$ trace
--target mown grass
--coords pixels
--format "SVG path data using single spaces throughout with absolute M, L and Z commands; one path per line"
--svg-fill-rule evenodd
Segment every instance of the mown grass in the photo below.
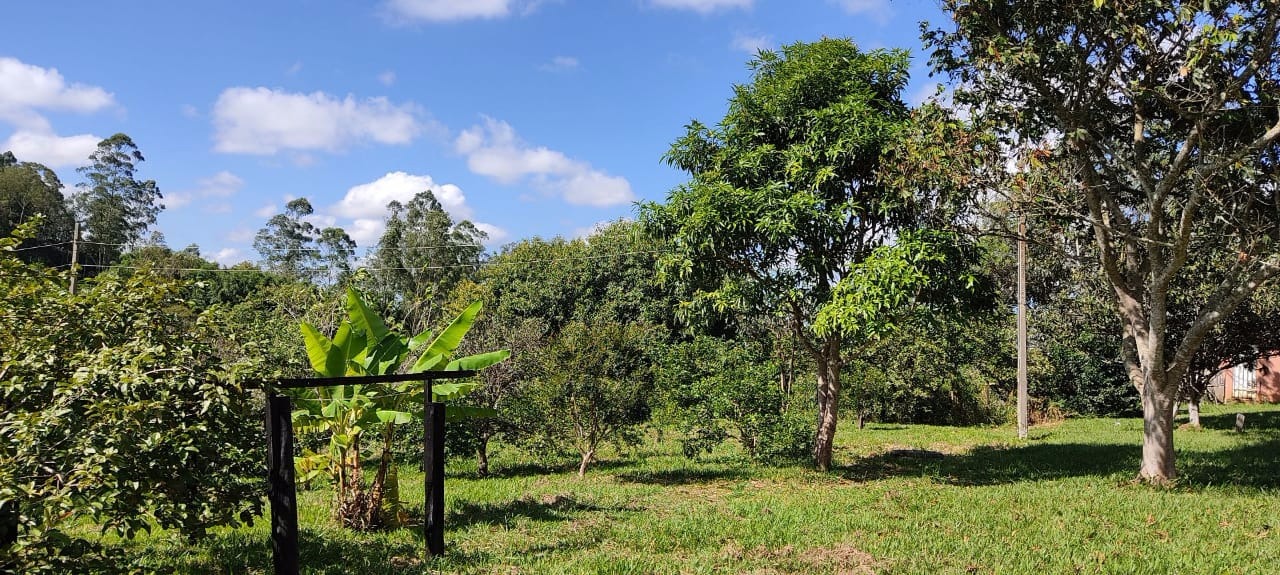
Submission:
M 1255 406 L 1208 407 L 1204 429 L 1176 433 L 1181 478 L 1170 488 L 1155 488 L 1132 482 L 1139 459 L 1140 419 L 1080 419 L 1034 428 L 1028 441 L 1016 441 L 1012 429 L 885 425 L 847 426 L 839 436 L 838 470 L 822 474 L 801 466 L 772 468 L 749 464 L 728 449 L 698 461 L 686 460 L 670 440 L 611 458 L 579 480 L 570 463 L 545 467 L 514 451 L 499 451 L 494 460 L 496 476 L 480 480 L 462 461 L 450 468 L 447 486 L 447 556 L 424 562 L 418 529 L 356 534 L 336 527 L 328 520 L 328 491 L 301 493 L 302 557 L 305 572 L 343 575 L 432 572 L 457 573 L 1048 573 L 1280 573 L 1280 549 L 1275 531 L 1280 522 L 1280 408 Z M 254 527 L 223 531 L 194 547 L 166 533 L 128 544 L 139 564 L 163 571 L 190 573 L 270 573 L 271 557 L 264 520 Z M 403 473 L 403 495 L 412 506 L 422 504 L 421 475 Z M 932 449 L 947 454 L 940 458 L 895 457 L 887 453 L 896 448 Z M 1236 411 L 1248 412 L 1248 430 L 1243 435 L 1230 431 Z

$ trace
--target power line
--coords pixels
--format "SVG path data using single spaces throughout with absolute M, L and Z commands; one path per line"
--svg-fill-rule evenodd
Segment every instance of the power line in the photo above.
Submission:
M 357 267 L 352 270 L 379 271 L 427 271 L 457 269 L 473 269 L 501 265 L 521 265 L 570 261 L 582 261 L 617 258 L 638 255 L 661 254 L 663 250 L 645 250 L 643 251 L 619 252 L 610 254 L 533 260 L 523 260 L 516 262 L 496 261 L 492 260 L 474 264 L 460 264 L 413 267 Z M 161 266 L 134 266 L 91 264 L 80 264 L 79 267 L 102 269 L 148 270 L 159 270 L 175 272 L 251 272 L 266 273 L 270 271 L 254 268 L 177 268 Z M 326 273 L 343 270 L 332 267 L 298 269 L 302 273 Z
M 358 247 L 353 250 L 361 250 L 367 253 L 378 251 L 412 251 L 446 249 L 452 249 L 460 247 L 465 247 L 472 244 L 459 243 L 450 245 L 401 246 L 390 246 L 384 247 L 380 246 Z M 274 248 L 258 249 L 254 250 L 263 253 L 319 252 L 330 251 L 325 248 Z M 82 241 L 81 244 L 109 247 L 149 247 L 145 245 L 117 243 L 110 243 L 87 241 Z M 180 254 L 182 250 L 172 250 Z
M 37 246 L 25 247 L 17 248 L 10 251 L 16 252 L 33 250 L 59 246 L 71 244 L 71 241 L 62 241 L 64 242 L 51 243 Z

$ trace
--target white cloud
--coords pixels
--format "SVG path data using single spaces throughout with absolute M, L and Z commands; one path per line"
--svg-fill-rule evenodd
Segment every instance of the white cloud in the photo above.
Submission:
M 50 132 L 26 131 L 20 130 L 15 132 L 0 145 L 0 150 L 10 150 L 19 160 L 37 162 L 52 168 L 78 167 L 89 164 L 88 156 L 94 152 L 98 144 L 103 139 L 95 135 L 89 134 L 62 137 Z
M 397 78 L 396 71 L 388 70 L 381 73 L 377 77 L 379 82 L 385 86 L 392 86 L 396 82 Z
M 332 218 L 350 220 L 350 224 L 342 226 L 359 245 L 370 246 L 377 244 L 385 228 L 385 221 L 389 214 L 386 205 L 395 200 L 405 205 L 422 191 L 431 191 L 436 198 L 455 221 L 472 220 L 475 215 L 460 187 L 453 184 L 437 184 L 430 176 L 410 174 L 402 171 L 388 173 L 375 181 L 351 187 L 339 202 L 325 212 Z M 479 228 L 490 234 L 490 242 L 499 241 L 507 237 L 506 232 L 498 227 L 488 223 L 473 222 Z
M 888 4 L 888 0 L 834 0 L 848 13 L 854 15 L 864 15 L 872 18 L 882 25 L 888 22 L 893 13 Z
M 771 38 L 765 35 L 753 35 L 738 33 L 733 38 L 730 45 L 732 49 L 754 55 L 763 50 L 768 50 L 772 49 L 772 42 Z
M 541 2 L 528 0 L 523 1 L 517 0 L 387 0 L 385 8 L 393 20 L 401 22 L 447 22 L 474 19 L 494 19 L 509 16 L 517 7 L 523 7 L 524 12 L 530 11 Z
M 15 118 L 27 115 L 36 109 L 59 110 L 87 113 L 98 111 L 114 105 L 113 95 L 98 87 L 74 83 L 69 85 L 55 68 L 44 68 L 27 64 L 11 57 L 0 57 L 0 118 L 16 123 Z
M 430 190 L 455 220 L 471 219 L 472 213 L 460 188 L 452 184 L 436 184 L 430 176 L 409 174 L 402 171 L 388 173 L 375 181 L 350 188 L 342 200 L 329 211 L 335 215 L 346 218 L 365 218 L 384 217 L 387 213 L 386 205 L 395 200 L 404 205 L 420 192 Z
M 186 205 L 199 198 L 228 198 L 239 192 L 244 186 L 244 180 L 232 173 L 224 170 L 212 176 L 199 180 L 195 189 L 165 193 L 164 204 L 167 209 L 176 209 Z M 206 211 L 213 210 L 220 210 L 211 213 L 226 213 L 229 209 L 229 205 L 224 202 L 206 207 Z
M 230 266 L 245 261 L 241 250 L 234 248 L 224 248 L 215 253 L 212 260 L 224 266 Z
M 12 125 L 15 130 L 0 145 L 0 150 L 12 151 L 20 160 L 38 162 L 53 168 L 82 166 L 88 164 L 88 157 L 95 149 L 101 138 L 92 134 L 59 136 L 41 112 L 46 110 L 91 113 L 115 106 L 114 96 L 100 87 L 67 82 L 57 69 L 31 65 L 10 57 L 0 57 L 0 121 Z
M 704 14 L 707 14 L 718 10 L 738 8 L 747 9 L 751 8 L 753 4 L 753 0 L 652 0 L 653 5 L 666 8 L 690 10 Z
M 455 149 L 466 157 L 470 170 L 505 184 L 512 184 L 523 181 L 542 189 L 556 193 L 569 203 L 577 205 L 606 206 L 624 204 L 635 199 L 629 183 L 625 178 L 610 175 L 594 168 L 589 163 L 570 158 L 561 152 L 544 147 L 533 147 L 520 140 L 510 124 L 484 116 L 483 124 L 463 131 L 455 140 Z
M 279 208 L 274 204 L 268 204 L 254 211 L 254 215 L 260 218 L 269 218 L 273 216 L 277 213 Z
M 196 118 L 200 116 L 200 112 L 199 109 L 192 105 L 188 104 L 184 104 L 181 108 L 182 115 L 188 118 Z
M 286 71 L 286 75 L 290 76 L 294 76 L 301 72 L 303 68 L 303 63 L 300 61 L 295 61 Z
M 408 144 L 424 130 L 420 107 L 411 103 L 397 105 L 382 97 L 357 100 L 352 94 L 340 99 L 322 92 L 292 93 L 264 88 L 233 87 L 223 91 L 213 109 L 215 129 L 215 150 L 219 152 L 270 155 L 283 150 L 312 150 L 339 151 L 351 144 L 370 141 L 383 144 Z
M 475 227 L 486 233 L 488 237 L 484 243 L 490 246 L 495 246 L 503 243 L 511 236 L 506 230 L 495 225 L 484 223 L 474 223 Z
M 580 66 L 580 62 L 576 57 L 566 56 L 557 56 L 552 58 L 549 62 L 538 67 L 544 71 L 559 72 L 570 71 L 576 69 Z

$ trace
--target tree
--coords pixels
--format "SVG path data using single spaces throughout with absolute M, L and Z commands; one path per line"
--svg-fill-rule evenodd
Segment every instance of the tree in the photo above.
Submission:
M 650 326 L 638 323 L 625 325 L 615 322 L 601 321 L 592 323 L 572 322 L 564 328 L 543 356 L 542 376 L 536 384 L 524 388 L 517 402 L 528 426 L 539 431 L 537 438 L 556 448 L 570 443 L 580 457 L 578 476 L 584 476 L 589 465 L 597 458 L 601 444 L 610 443 L 637 442 L 636 427 L 648 420 L 652 387 L 649 375 L 651 368 L 652 334 Z
M 86 524 L 128 539 L 156 527 L 177 529 L 190 538 L 206 535 L 210 527 L 250 522 L 261 510 L 261 430 L 251 393 L 241 387 L 245 366 L 223 360 L 213 344 L 227 327 L 221 315 L 211 312 L 197 315 L 181 297 L 181 284 L 142 272 L 125 277 L 106 271 L 74 296 L 64 288 L 65 276 L 13 258 L 14 238 L 0 238 L 0 317 L 6 318 L 0 341 L 0 473 L 0 508 L 17 502 L 20 523 L 16 545 L 0 547 L 0 565 L 24 573 L 94 572 L 119 570 L 119 558 L 104 557 L 96 537 L 84 537 Z
M 818 312 L 833 301 L 835 286 L 861 261 L 900 232 L 922 224 L 915 198 L 881 182 L 877 176 L 885 153 L 910 118 L 900 94 L 907 81 L 908 58 L 904 51 L 860 51 L 847 39 L 785 45 L 780 52 L 762 52 L 751 63 L 752 83 L 736 86 L 725 117 L 714 129 L 695 121 L 665 156 L 666 161 L 690 174 L 692 180 L 669 193 L 666 205 L 648 204 L 642 207 L 642 220 L 671 244 L 671 252 L 661 259 L 665 276 L 689 286 L 693 305 L 742 309 L 754 315 L 781 316 L 817 366 L 818 425 L 813 452 L 816 467 L 829 470 L 837 422 L 846 337 L 841 324 L 820 335 L 811 328 Z
M 488 236 L 468 221 L 455 222 L 430 190 L 417 193 L 405 206 L 394 201 L 389 204 L 390 216 L 370 266 L 374 294 L 382 300 L 380 304 L 390 311 L 412 331 L 418 331 L 442 319 L 436 315 L 440 308 L 439 304 L 459 281 L 472 276 L 479 265 L 484 251 L 483 242 Z
M 73 217 L 62 193 L 62 184 L 54 172 L 41 164 L 29 162 L 20 162 L 9 152 L 0 155 L 0 236 L 8 236 L 21 224 L 40 213 L 43 219 L 40 227 L 33 236 L 24 242 L 26 250 L 20 253 L 23 260 L 29 262 L 40 262 L 50 266 L 59 266 L 70 262 L 70 242 L 74 224 Z
M 130 137 L 121 132 L 101 141 L 91 156 L 89 165 L 78 169 L 85 179 L 74 199 L 76 215 L 84 224 L 85 235 L 96 247 L 85 251 L 86 258 L 98 265 L 108 265 L 117 261 L 124 248 L 140 241 L 149 227 L 154 224 L 161 209 L 162 194 L 154 180 L 138 180 L 135 175 L 137 164 L 144 161 L 144 157 Z
M 305 198 L 296 198 L 286 204 L 284 213 L 277 214 L 271 217 L 263 228 L 257 232 L 254 242 L 254 248 L 262 258 L 263 266 L 267 269 L 293 279 L 301 279 L 309 272 L 308 265 L 316 259 L 316 255 L 311 244 L 318 231 L 314 225 L 303 218 L 315 213 L 311 203 Z
M 274 215 L 255 236 L 254 249 L 259 252 L 265 268 L 293 280 L 311 281 L 319 284 L 343 282 L 351 273 L 351 262 L 356 245 L 342 228 L 332 227 L 321 229 L 305 219 L 315 211 L 307 198 L 296 198 L 286 204 L 284 213 Z
M 1143 453 L 1139 474 L 1145 481 L 1164 482 L 1176 477 L 1172 410 L 1178 387 L 1205 337 L 1248 296 L 1280 270 L 1275 252 L 1276 140 L 1280 133 L 1277 95 L 1280 81 L 1280 5 L 1264 0 L 1165 1 L 1161 0 L 1107 1 L 976 2 L 948 0 L 943 5 L 955 22 L 954 29 L 926 31 L 935 70 L 950 74 L 957 86 L 954 100 L 1024 141 L 1053 142 L 1054 157 L 1075 172 L 1077 184 L 1043 193 L 1055 195 L 1065 215 L 1083 214 L 1092 228 L 1100 263 L 1112 291 L 1123 334 L 1122 352 L 1129 380 L 1141 394 L 1144 418 Z M 1189 303 L 1187 324 L 1171 324 L 1171 298 L 1188 287 L 1184 272 L 1193 243 L 1203 248 L 1213 287 L 1206 299 Z

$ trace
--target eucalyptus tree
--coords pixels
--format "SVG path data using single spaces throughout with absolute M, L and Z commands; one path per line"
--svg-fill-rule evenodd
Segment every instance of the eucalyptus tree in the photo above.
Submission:
M 85 252 L 88 259 L 102 266 L 116 262 L 125 247 L 138 243 L 148 228 L 156 222 L 156 217 L 162 209 L 162 194 L 154 180 L 139 180 L 136 176 L 137 165 L 146 159 L 130 137 L 121 132 L 101 141 L 89 158 L 90 164 L 78 169 L 85 180 L 74 196 L 75 213 L 83 223 L 87 238 L 93 242 L 94 248 Z
M 351 273 L 351 264 L 356 244 L 341 227 L 319 228 L 305 218 L 314 214 L 314 209 L 308 199 L 304 197 L 292 200 L 286 204 L 284 213 L 273 215 L 255 237 L 254 248 L 260 254 L 264 268 L 294 280 L 303 280 L 318 283 L 337 283 Z
M 885 316 L 833 313 L 822 331 L 812 329 L 819 311 L 835 303 L 837 285 L 876 250 L 904 232 L 924 226 L 927 208 L 914 195 L 877 177 L 887 152 L 910 121 L 910 111 L 900 95 L 908 80 L 908 55 L 902 50 L 861 51 L 849 40 L 827 39 L 812 43 L 797 43 L 761 53 L 750 63 L 752 82 L 735 87 L 725 117 L 714 128 L 694 120 L 666 154 L 665 161 L 689 174 L 691 180 L 670 192 L 666 203 L 642 206 L 642 220 L 671 245 L 660 261 L 664 277 L 683 283 L 692 295 L 686 305 L 745 310 L 752 315 L 781 316 L 817 367 L 818 426 L 812 454 L 818 469 L 829 469 L 841 395 L 841 369 L 847 364 L 846 349 L 869 333 L 859 320 L 888 321 Z
M 439 320 L 440 303 L 458 282 L 474 275 L 482 259 L 487 234 L 466 220 L 455 221 L 431 191 L 425 189 L 405 204 L 394 201 L 389 204 L 390 215 L 369 267 L 373 294 L 380 306 L 385 308 L 413 331 L 419 331 Z
M 952 28 L 925 31 L 935 70 L 950 74 L 956 84 L 955 101 L 1025 140 L 1052 142 L 1055 155 L 1073 170 L 1078 182 L 1058 194 L 1063 214 L 1081 216 L 1089 222 L 1124 335 L 1122 350 L 1128 377 L 1141 394 L 1144 417 L 1143 451 L 1139 477 L 1160 483 L 1176 477 L 1172 410 L 1178 388 L 1204 338 L 1247 297 L 1277 273 L 1276 161 L 1280 122 L 1280 6 L 1269 0 L 988 1 L 945 0 L 943 6 L 955 22 Z M 1213 286 L 1203 299 L 1184 302 L 1191 321 L 1179 326 L 1170 322 L 1174 295 L 1190 287 L 1185 271 L 1193 242 L 1211 267 L 1206 273 Z

